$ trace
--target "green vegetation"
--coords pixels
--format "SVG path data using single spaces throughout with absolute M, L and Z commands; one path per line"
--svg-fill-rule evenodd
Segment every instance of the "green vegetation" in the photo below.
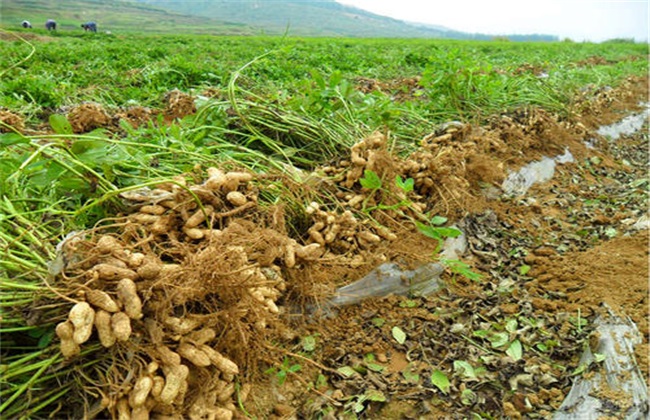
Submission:
M 247 112 L 251 123 L 269 118 L 267 110 L 281 106 L 281 116 L 288 118 L 312 118 L 311 125 L 327 120 L 331 130 L 341 132 L 337 124 L 361 126 L 367 131 L 386 125 L 400 139 L 419 138 L 431 129 L 431 124 L 452 120 L 469 120 L 523 106 L 538 106 L 565 113 L 571 112 L 570 97 L 586 86 L 613 86 L 626 74 L 645 74 L 647 45 L 633 44 L 527 44 L 492 42 L 465 43 L 456 41 L 392 40 L 354 40 L 279 38 L 247 38 L 200 36 L 155 36 L 84 34 L 74 37 L 58 34 L 54 42 L 38 43 L 39 48 L 8 35 L 0 62 L 2 72 L 0 105 L 31 116 L 45 108 L 52 110 L 86 101 L 96 101 L 108 106 L 121 107 L 130 105 L 159 106 L 164 94 L 174 88 L 200 94 L 206 89 L 219 90 L 225 100 L 232 76 L 237 74 L 235 99 L 241 112 Z M 212 103 L 198 116 L 206 120 L 224 119 L 223 108 Z M 585 61 L 597 54 L 608 64 L 591 64 Z M 372 84 L 366 93 L 354 88 L 364 83 Z
M 3 418 L 41 416 L 51 413 L 59 399 L 74 386 L 71 373 L 102 363 L 101 359 L 50 370 L 62 359 L 53 340 L 54 324 L 62 320 L 61 303 L 51 304 L 58 292 L 49 286 L 48 262 L 55 260 L 57 243 L 70 231 L 92 228 L 97 221 L 122 209 L 118 194 L 169 180 L 179 174 L 191 172 L 196 165 L 207 166 L 225 162 L 265 173 L 277 168 L 291 174 L 298 168 L 312 168 L 340 158 L 345 149 L 375 130 L 390 132 L 396 154 L 413 150 L 417 142 L 445 122 L 455 120 L 481 123 L 491 115 L 533 105 L 569 116 L 578 111 L 571 99 L 582 89 L 596 90 L 619 84 L 626 77 L 648 74 L 648 46 L 624 42 L 601 44 L 517 44 L 505 42 L 461 42 L 457 41 L 314 39 L 262 37 L 240 38 L 203 35 L 69 34 L 35 30 L 36 38 L 23 31 L 2 34 L 0 64 L 0 110 L 24 117 L 23 125 L 0 122 L 0 270 L 2 351 L 0 408 Z M 165 121 L 163 113 L 136 127 L 122 122 L 113 127 L 74 134 L 66 111 L 84 102 L 96 102 L 114 113 L 135 105 L 162 110 L 165 95 L 176 88 L 196 96 L 197 113 Z M 516 322 L 500 331 L 474 331 L 474 338 L 519 360 L 527 349 L 507 335 L 517 328 Z M 459 231 L 439 226 L 447 221 L 434 218 L 429 225 L 417 225 L 424 234 L 441 241 Z M 302 368 L 287 357 L 279 368 L 271 369 L 280 383 Z M 348 402 L 353 413 L 362 411 L 366 401 L 385 401 L 384 395 L 367 392 Z M 298 201 L 280 188 L 262 193 L 260 201 Z M 444 394 L 449 393 L 449 378 L 436 369 L 429 380 Z M 381 179 L 368 172 L 365 187 L 379 194 L 384 192 Z M 473 273 L 461 262 L 447 261 L 455 272 L 470 277 Z M 396 326 L 390 331 L 401 346 L 407 339 L 406 333 Z M 393 180 L 405 194 L 413 188 L 409 179 Z M 458 365 L 458 370 L 471 377 L 471 366 Z M 315 341 L 302 343 L 305 351 L 314 351 Z M 14 18 L 16 11 L 3 4 L 3 12 Z M 86 347 L 83 352 L 92 353 L 96 348 Z M 62 25 L 77 24 L 63 19 Z M 582 327 L 579 313 L 576 328 Z M 365 366 L 372 370 L 372 359 Z

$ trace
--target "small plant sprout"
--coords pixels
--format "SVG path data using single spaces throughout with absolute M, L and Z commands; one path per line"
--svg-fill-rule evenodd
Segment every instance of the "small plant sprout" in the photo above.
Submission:
M 454 275 L 460 275 L 470 280 L 479 282 L 482 279 L 483 275 L 479 273 L 474 272 L 469 265 L 464 262 L 459 260 L 447 259 L 441 259 L 440 262 L 446 266 Z
M 402 371 L 402 375 L 407 382 L 414 383 L 419 383 L 420 379 L 420 375 L 417 372 L 413 363 L 411 363 Z
M 463 233 L 455 228 L 441 226 L 446 223 L 448 219 L 441 216 L 435 216 L 430 220 L 428 225 L 417 221 L 415 223 L 418 230 L 424 235 L 438 241 L 438 246 L 434 252 L 435 255 L 440 251 L 446 238 L 454 238 L 459 236 Z
M 577 317 L 569 317 L 569 321 L 573 324 L 576 329 L 576 331 L 578 334 L 582 333 L 582 328 L 586 326 L 588 322 L 587 319 L 581 317 L 581 310 L 582 309 L 578 308 L 577 313 Z
M 399 201 L 397 203 L 389 205 L 383 203 L 370 207 L 367 206 L 368 201 L 379 191 L 384 195 L 388 196 L 392 194 L 390 190 L 383 187 L 383 183 L 378 174 L 374 171 L 366 169 L 363 177 L 359 179 L 359 182 L 363 188 L 370 190 L 362 204 L 362 212 L 369 213 L 375 210 L 397 210 L 410 207 L 411 203 L 409 199 L 398 197 Z M 395 179 L 395 184 L 405 195 L 414 190 L 414 181 L 412 178 L 402 179 L 398 174 Z
M 386 367 L 381 365 L 377 363 L 376 362 L 376 358 L 374 354 L 373 353 L 369 353 L 364 356 L 364 363 L 367 368 L 372 371 L 377 372 L 382 372 L 385 368 Z
M 463 234 L 460 230 L 453 227 L 448 227 L 442 226 L 447 222 L 447 218 L 440 216 L 433 216 L 428 225 L 415 220 L 414 222 L 417 228 L 423 235 L 438 241 L 438 246 L 434 252 L 434 256 L 438 254 L 442 247 L 446 238 L 455 238 Z M 446 266 L 454 274 L 461 275 L 472 281 L 479 281 L 482 277 L 482 275 L 471 270 L 469 265 L 459 260 L 451 259 L 441 259 L 440 262 Z
M 305 352 L 312 352 L 315 350 L 317 342 L 316 341 L 316 336 L 319 334 L 315 334 L 313 335 L 309 335 L 302 338 L 302 347 Z
M 297 364 L 291 364 L 291 360 L 287 357 L 285 357 L 281 365 L 277 367 L 271 367 L 264 372 L 267 374 L 274 374 L 277 378 L 279 386 L 281 385 L 286 381 L 287 377 L 290 373 L 295 373 L 301 370 L 301 365 L 296 363 Z

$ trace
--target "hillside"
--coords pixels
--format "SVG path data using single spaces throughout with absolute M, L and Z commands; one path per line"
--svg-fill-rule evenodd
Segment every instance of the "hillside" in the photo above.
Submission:
M 224 0 L 199 0 L 188 2 L 180 0 L 139 0 L 140 2 L 190 15 L 206 16 L 228 21 L 238 22 L 259 28 L 263 32 L 269 34 L 282 34 L 288 29 L 292 35 L 317 36 L 382 37 L 445 37 L 445 30 L 414 26 L 402 21 L 378 15 L 356 8 L 342 5 L 333 0 L 300 0 L 262 1 L 242 0 L 238 1 Z
M 183 15 L 179 13 L 132 1 L 112 0 L 2 0 L 0 4 L 0 24 L 6 28 L 17 28 L 23 20 L 29 20 L 35 28 L 43 28 L 44 22 L 48 19 L 55 19 L 62 30 L 78 29 L 81 23 L 87 21 L 97 21 L 100 30 L 120 31 L 173 32 L 208 33 L 240 35 L 248 35 L 254 33 L 253 29 L 244 24 L 238 23 L 231 23 L 220 20 L 194 15 Z
M 17 28 L 23 19 L 30 20 L 36 28 L 42 28 L 45 20 L 51 18 L 57 20 L 61 29 L 78 29 L 81 22 L 93 20 L 98 22 L 100 30 L 142 32 L 179 33 L 206 33 L 222 35 L 281 35 L 287 33 L 294 36 L 388 38 L 435 38 L 488 40 L 494 37 L 490 35 L 465 33 L 434 25 L 416 24 L 378 15 L 356 8 L 340 4 L 333 0 L 196 0 L 190 1 L 170 0 L 1 0 L 0 23 L 5 28 Z M 513 40 L 556 41 L 556 37 L 545 35 L 508 37 Z

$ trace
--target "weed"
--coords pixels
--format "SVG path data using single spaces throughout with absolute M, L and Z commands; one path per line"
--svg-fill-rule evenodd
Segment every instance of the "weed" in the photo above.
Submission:
M 577 334 L 581 334 L 583 330 L 583 329 L 587 324 L 588 323 L 587 319 L 581 317 L 581 312 L 580 308 L 578 308 L 576 317 L 571 316 L 570 318 L 569 316 L 569 322 L 575 327 L 576 331 Z
M 316 348 L 317 342 L 316 338 L 317 338 L 319 334 L 312 334 L 314 335 L 309 335 L 302 338 L 301 343 L 304 352 L 313 352 Z
M 362 204 L 362 211 L 367 214 L 376 210 L 395 210 L 408 208 L 411 204 L 410 199 L 397 197 L 398 201 L 394 204 L 388 205 L 381 202 L 376 206 L 368 207 L 367 204 L 379 191 L 384 196 L 388 198 L 395 198 L 389 189 L 383 187 L 383 182 L 376 172 L 366 169 L 363 177 L 359 179 L 361 186 L 369 191 Z M 395 179 L 395 184 L 405 195 L 412 191 L 414 187 L 414 180 L 411 178 L 404 180 L 398 174 Z
M 279 385 L 283 385 L 287 378 L 289 374 L 295 373 L 301 370 L 301 365 L 297 363 L 292 364 L 289 357 L 285 357 L 281 365 L 272 367 L 265 371 L 266 374 L 273 374 L 277 379 Z
M 441 226 L 447 222 L 447 218 L 440 216 L 435 216 L 429 220 L 429 224 L 427 225 L 418 221 L 413 221 L 421 234 L 438 241 L 438 245 L 433 254 L 437 254 L 441 249 L 446 238 L 454 238 L 459 236 L 463 233 L 455 228 Z
M 458 260 L 448 259 L 441 259 L 440 262 L 444 265 L 455 275 L 460 275 L 470 280 L 475 281 L 479 281 L 482 279 L 483 275 L 472 270 L 470 266 L 466 263 L 462 261 Z

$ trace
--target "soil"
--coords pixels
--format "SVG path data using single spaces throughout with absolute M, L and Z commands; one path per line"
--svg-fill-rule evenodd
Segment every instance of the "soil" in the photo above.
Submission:
M 343 309 L 333 318 L 305 320 L 306 326 L 296 328 L 296 337 L 317 337 L 318 347 L 307 359 L 293 357 L 303 368 L 281 387 L 272 381 L 254 388 L 247 406 L 254 414 L 276 418 L 354 418 L 351 414 L 358 408 L 363 418 L 462 418 L 474 413 L 495 418 L 549 418 L 559 407 L 572 384 L 570 372 L 575 369 L 593 320 L 608 305 L 616 313 L 630 316 L 641 332 L 643 342 L 635 348 L 636 363 L 648 378 L 648 227 L 637 229 L 631 226 L 647 213 L 648 128 L 613 143 L 593 133 L 600 126 L 620 120 L 627 113 L 639 111 L 639 101 L 647 99 L 647 81 L 631 81 L 624 90 L 595 96 L 587 103 L 575 104 L 582 109 L 582 118 L 568 123 L 535 109 L 495 118 L 491 127 L 464 129 L 433 138 L 436 144 L 448 145 L 453 150 L 445 161 L 450 166 L 445 175 L 454 181 L 446 188 L 448 204 L 436 208 L 462 223 L 469 236 L 470 252 L 461 258 L 485 277 L 478 283 L 448 273 L 443 277 L 449 286 L 442 292 L 429 297 L 388 296 Z M 471 337 L 472 326 L 478 329 L 476 315 L 485 321 L 532 318 L 543 320 L 562 342 L 549 358 L 531 348 L 523 363 L 480 356 L 489 373 L 475 382 L 460 380 L 451 367 L 454 360 L 478 361 Z M 523 198 L 495 198 L 489 194 L 492 187 L 503 181 L 507 168 L 513 170 L 537 158 L 562 154 L 568 147 L 576 161 L 558 166 L 552 181 L 533 187 Z M 421 261 L 431 254 L 430 243 L 411 231 L 398 233 L 399 240 L 380 251 L 392 261 L 407 257 Z M 448 373 L 453 385 L 448 395 L 440 392 L 427 378 L 435 367 Z M 399 326 L 408 337 L 404 344 L 396 343 L 391 327 Z M 381 391 L 381 402 L 370 402 L 364 398 L 369 389 Z M 352 366 L 358 372 L 349 378 L 335 372 L 343 366 Z M 317 387 L 317 374 L 326 375 L 330 386 Z M 540 337 L 521 335 L 521 340 L 532 347 Z M 473 397 L 463 402 L 459 396 L 464 390 L 473 389 Z M 345 278 L 356 279 L 367 273 L 368 266 Z M 293 352 L 305 354 L 301 341 L 297 338 Z M 287 410 L 266 411 L 273 401 Z M 587 322 L 580 333 L 575 321 L 581 317 Z M 471 194 L 455 193 L 459 184 Z M 596 148 L 587 147 L 586 141 L 595 139 Z M 514 377 L 523 379 L 512 387 Z M 522 275 L 522 268 L 531 269 Z
M 137 281 L 145 318 L 132 317 L 134 342 L 114 345 L 103 352 L 130 367 L 127 375 L 107 361 L 107 378 L 114 378 L 95 416 L 117 415 L 132 389 L 125 380 L 165 373 L 182 362 L 190 367 L 190 377 L 180 398 L 157 412 L 168 415 L 194 410 L 195 415 L 211 415 L 223 409 L 236 418 L 365 418 L 380 419 L 488 418 L 550 418 L 571 388 L 582 352 L 592 337 L 594 319 L 608 306 L 616 313 L 629 316 L 638 325 L 643 341 L 634 351 L 642 373 L 648 376 L 648 128 L 613 141 L 596 134 L 597 128 L 643 109 L 638 103 L 648 99 L 648 79 L 630 79 L 617 90 L 588 91 L 575 101 L 573 118 L 568 119 L 533 108 L 495 116 L 484 127 L 450 123 L 420 141 L 421 148 L 404 158 L 393 155 L 387 136 L 376 132 L 353 147 L 347 157 L 319 169 L 302 183 L 280 178 L 288 190 L 308 204 L 315 197 L 336 201 L 299 210 L 287 206 L 258 206 L 261 189 L 268 187 L 269 177 L 209 186 L 220 176 L 202 167 L 192 174 L 195 195 L 211 209 L 210 217 L 197 219 L 202 231 L 194 231 L 188 220 L 202 211 L 184 189 L 171 184 L 130 199 L 139 212 L 119 215 L 114 224 L 99 227 L 80 242 L 72 243 L 59 287 L 68 287 L 73 295 L 84 296 L 90 286 L 114 294 L 116 273 L 102 273 L 98 266 L 119 260 Z M 439 243 L 416 228 L 411 220 L 426 221 L 422 213 L 446 217 L 467 235 L 468 251 L 460 258 L 467 266 L 449 267 L 441 277 L 445 287 L 431 295 L 382 296 L 343 308 L 328 308 L 326 302 L 337 288 L 359 279 L 387 260 L 409 269 L 432 261 Z M 83 104 L 68 113 L 76 133 L 104 127 L 118 131 L 120 117 L 135 126 L 162 112 L 165 123 L 196 112 L 190 97 L 174 90 L 166 98 L 166 110 L 121 110 L 112 116 L 96 104 Z M 506 195 L 500 186 L 509 173 L 536 159 L 562 155 L 568 148 L 575 161 L 556 165 L 554 177 L 518 196 Z M 412 193 L 389 183 L 375 193 L 359 185 L 365 170 L 373 170 L 382 180 L 413 179 Z M 221 352 L 236 368 L 204 364 L 182 349 L 207 345 Z M 161 270 L 149 276 L 126 260 L 139 251 Z M 100 252 L 100 232 L 112 235 L 128 253 Z M 360 89 L 394 89 L 393 84 L 360 79 Z M 393 208 L 372 213 L 376 223 L 351 216 L 380 205 Z M 406 93 L 417 90 L 416 79 L 404 79 Z M 4 111 L 4 121 L 21 117 Z M 179 325 L 183 319 L 195 323 L 188 329 Z M 408 209 L 398 205 L 408 197 Z M 597 373 L 600 364 L 587 369 Z

